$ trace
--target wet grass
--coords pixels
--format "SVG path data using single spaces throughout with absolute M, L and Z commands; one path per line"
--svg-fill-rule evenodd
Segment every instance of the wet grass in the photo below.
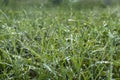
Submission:
M 18 10 L 13 10 L 9 9 L 5 10 L 1 9 L 0 12 L 0 80 L 27 80 L 31 79 L 36 80 L 40 79 L 41 80 L 113 80 L 111 79 L 120 80 L 120 62 L 119 64 L 120 58 L 120 9 L 118 5 L 117 7 L 107 8 L 98 8 L 90 9 L 72 10 L 74 9 L 67 10 L 58 8 L 49 10 L 43 9 L 38 9 L 33 8 Z

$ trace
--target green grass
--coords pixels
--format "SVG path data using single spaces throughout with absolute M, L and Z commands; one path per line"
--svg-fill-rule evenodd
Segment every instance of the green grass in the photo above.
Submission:
M 31 79 L 34 80 L 113 80 L 111 79 L 120 80 L 120 62 L 119 64 L 120 58 L 120 9 L 118 5 L 113 7 L 103 8 L 85 9 L 77 10 L 69 9 L 71 10 L 56 8 L 58 9 L 44 9 L 40 8 L 40 9 L 31 7 L 27 9 L 14 10 L 10 9 L 1 9 L 0 12 L 0 80 L 27 80 Z

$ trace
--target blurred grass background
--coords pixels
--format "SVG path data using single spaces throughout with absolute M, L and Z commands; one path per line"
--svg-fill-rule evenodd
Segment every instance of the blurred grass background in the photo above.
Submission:
M 71 7 L 75 9 L 80 9 L 89 8 L 93 8 L 97 6 L 98 7 L 103 7 L 104 8 L 108 6 L 112 6 L 119 5 L 120 4 L 120 0 L 107 0 L 109 1 L 105 0 L 8 0 L 9 2 L 6 6 L 6 4 L 4 0 L 0 0 L 1 9 L 3 6 L 3 8 L 7 7 L 15 9 L 24 8 L 28 6 L 36 7 L 40 8 L 39 7 L 49 8 L 58 7 L 58 6 L 64 8 L 71 8 Z

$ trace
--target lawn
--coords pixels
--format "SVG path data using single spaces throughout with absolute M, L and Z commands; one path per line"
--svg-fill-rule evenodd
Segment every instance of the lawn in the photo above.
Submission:
M 0 80 L 57 80 L 111 80 L 115 79 L 116 80 L 120 80 L 120 62 L 119 64 L 120 58 L 120 6 L 111 6 L 113 7 L 99 8 L 98 7 L 91 9 L 85 9 L 75 10 L 71 8 L 67 9 L 59 8 L 60 7 L 49 9 L 44 9 L 40 7 L 31 7 L 17 10 L 9 9 L 11 8 L 5 9 L 0 9 Z

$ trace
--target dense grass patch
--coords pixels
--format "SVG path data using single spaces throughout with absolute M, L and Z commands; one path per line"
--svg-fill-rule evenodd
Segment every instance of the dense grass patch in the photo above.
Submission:
M 83 9 L 79 10 L 65 10 L 67 9 L 61 10 L 60 8 L 48 10 L 44 9 L 38 9 L 33 8 L 16 10 L 6 9 L 8 10 L 0 10 L 0 80 L 27 80 L 32 79 L 39 80 L 37 79 L 44 80 L 105 80 L 120 79 L 120 50 L 120 10 L 119 5 L 118 7 L 106 8 Z

